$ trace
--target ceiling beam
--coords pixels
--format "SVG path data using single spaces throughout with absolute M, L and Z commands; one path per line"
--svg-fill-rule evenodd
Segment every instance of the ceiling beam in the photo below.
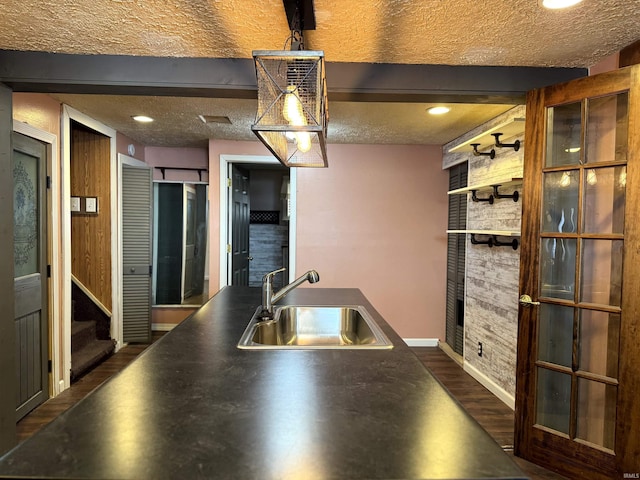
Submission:
M 290 31 L 297 30 L 315 30 L 316 27 L 313 0 L 283 0 L 285 10 Z
M 64 93 L 204 97 L 253 99 L 258 97 L 253 59 L 238 59 L 93 55 L 80 55 L 0 50 L 0 81 L 18 92 Z M 564 82 L 588 75 L 587 69 L 570 68 L 460 66 L 352 63 L 326 63 L 329 101 L 487 103 L 523 103 L 526 92 L 533 89 Z

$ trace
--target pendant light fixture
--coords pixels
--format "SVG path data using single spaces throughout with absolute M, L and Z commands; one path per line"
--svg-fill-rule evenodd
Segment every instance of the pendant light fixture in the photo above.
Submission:
M 255 63 L 258 92 L 258 106 L 255 122 L 251 128 L 256 135 L 283 165 L 290 167 L 327 167 L 326 139 L 328 116 L 328 107 L 324 55 L 322 51 L 304 51 L 301 11 L 306 9 L 308 19 L 309 6 L 314 7 L 311 0 L 298 0 L 294 2 L 284 0 L 291 29 L 291 35 L 287 41 L 291 43 L 291 50 L 260 50 L 252 52 Z

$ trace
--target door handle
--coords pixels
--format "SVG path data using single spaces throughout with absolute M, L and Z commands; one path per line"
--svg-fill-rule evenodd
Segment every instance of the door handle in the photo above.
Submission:
M 519 303 L 524 306 L 535 306 L 540 305 L 540 302 L 534 301 L 532 301 L 532 299 L 529 295 L 525 294 L 522 294 L 519 299 Z
M 247 259 L 247 260 L 252 261 L 253 259 L 253 257 L 252 256 L 248 256 Z

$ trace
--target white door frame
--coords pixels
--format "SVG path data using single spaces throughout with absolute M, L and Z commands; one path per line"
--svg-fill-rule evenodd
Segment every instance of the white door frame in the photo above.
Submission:
M 52 360 L 51 379 L 48 394 L 52 397 L 60 393 L 62 385 L 58 380 L 62 377 L 60 366 L 61 357 L 60 340 L 60 317 L 61 297 L 59 289 L 60 275 L 60 261 L 61 255 L 59 238 L 60 230 L 60 214 L 58 198 L 60 200 L 60 182 L 58 164 L 58 139 L 56 135 L 19 121 L 13 119 L 13 131 L 47 144 L 46 172 L 50 179 L 50 188 L 47 193 L 47 209 L 51 212 L 50 223 L 46 228 L 47 234 L 47 243 L 46 250 L 48 254 L 47 263 L 51 268 L 50 288 L 48 295 L 48 307 L 49 337 L 47 341 L 51 347 L 50 355 Z
M 70 170 L 71 120 L 75 121 L 110 138 L 111 238 L 112 305 L 111 334 L 112 338 L 116 340 L 116 352 L 122 345 L 122 307 L 120 302 L 122 287 L 118 257 L 119 226 L 120 222 L 117 184 L 118 178 L 116 135 L 117 131 L 66 105 L 63 105 L 61 132 L 62 136 L 62 209 L 61 213 L 62 223 L 62 265 L 61 276 L 62 316 L 63 336 L 62 340 L 63 390 L 70 386 L 71 355 L 71 211 L 70 206 L 71 188 Z
M 272 156 L 238 155 L 220 154 L 220 173 L 219 177 L 220 205 L 219 227 L 220 237 L 220 264 L 219 283 L 220 289 L 229 285 L 229 281 L 231 270 L 230 254 L 227 249 L 229 242 L 229 236 L 231 232 L 231 215 L 229 215 L 230 197 L 231 193 L 228 187 L 229 169 L 230 164 L 281 164 Z M 288 277 L 290 282 L 295 279 L 296 263 L 296 238 L 297 216 L 297 179 L 296 168 L 290 168 L 290 203 L 291 209 L 289 225 L 289 268 Z

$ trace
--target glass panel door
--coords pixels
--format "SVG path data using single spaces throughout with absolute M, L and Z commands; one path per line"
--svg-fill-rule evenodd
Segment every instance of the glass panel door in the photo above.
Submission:
M 14 132 L 12 136 L 13 152 L 13 189 L 14 273 L 14 311 L 16 375 L 16 419 L 20 419 L 30 411 L 48 398 L 48 373 L 47 369 L 48 347 L 47 294 L 46 269 L 46 197 L 44 193 L 46 156 L 46 147 L 41 141 Z
M 622 286 L 622 265 L 623 261 L 628 119 L 628 93 L 624 92 L 547 108 L 546 155 L 542 172 L 542 194 L 539 253 L 540 266 L 539 287 L 540 306 L 537 321 L 536 397 L 535 426 L 550 433 L 612 453 L 615 447 L 615 435 Z

